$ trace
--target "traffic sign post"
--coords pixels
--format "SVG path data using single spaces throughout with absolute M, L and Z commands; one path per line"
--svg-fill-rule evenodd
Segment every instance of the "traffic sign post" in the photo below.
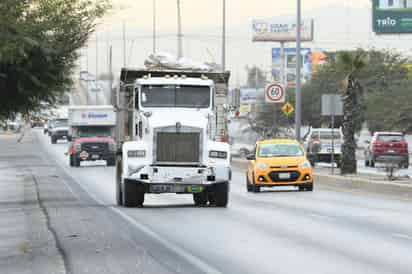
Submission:
M 343 114 L 343 103 L 342 98 L 340 95 L 336 94 L 323 94 L 321 100 L 322 98 L 322 115 L 325 116 L 331 116 L 332 139 L 331 162 L 331 168 L 332 176 L 334 173 L 334 154 L 335 152 L 334 147 L 335 141 L 334 143 L 334 138 L 335 116 L 342 116 Z
M 273 83 L 266 86 L 265 91 L 265 102 L 268 103 L 284 103 L 285 101 L 285 89 L 283 85 L 277 83 Z

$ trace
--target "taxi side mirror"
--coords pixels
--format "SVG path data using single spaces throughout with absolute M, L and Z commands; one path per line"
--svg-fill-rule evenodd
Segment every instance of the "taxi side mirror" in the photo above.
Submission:
M 246 159 L 249 160 L 255 160 L 256 159 L 254 154 L 251 154 L 247 156 Z

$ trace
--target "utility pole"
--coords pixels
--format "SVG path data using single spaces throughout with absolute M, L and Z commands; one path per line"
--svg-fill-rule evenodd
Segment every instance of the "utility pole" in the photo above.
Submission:
M 222 37 L 222 70 L 225 71 L 226 69 L 226 0 L 223 0 L 223 12 Z
M 295 113 L 295 137 L 297 141 L 301 141 L 301 62 L 302 64 L 301 55 L 301 0 L 297 0 L 297 22 L 296 29 L 297 27 L 296 52 L 297 59 L 296 76 L 296 87 L 295 94 L 296 92 Z
M 180 0 L 177 0 L 177 7 L 178 19 L 177 17 L 178 23 L 178 59 L 182 58 L 183 57 L 182 40 L 182 34 L 181 17 L 181 9 Z
M 112 105 L 115 105 L 115 100 L 113 99 L 112 90 L 113 84 L 113 80 L 112 73 L 113 75 L 112 66 L 112 46 L 110 46 L 109 49 L 109 80 L 110 82 L 109 87 L 110 91 L 109 96 L 110 96 Z
M 95 93 L 95 105 L 97 105 L 98 99 L 98 94 L 97 90 L 98 86 L 98 58 L 99 60 L 98 53 L 98 35 L 96 31 L 96 71 L 95 82 L 96 90 L 94 91 Z
M 152 53 L 155 54 L 156 52 L 156 0 L 153 0 L 153 46 Z

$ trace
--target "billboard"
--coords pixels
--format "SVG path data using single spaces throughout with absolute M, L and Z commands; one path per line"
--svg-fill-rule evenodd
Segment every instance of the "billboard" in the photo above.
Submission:
M 261 41 L 262 42 L 291 42 L 296 41 L 297 31 L 296 23 L 290 22 L 278 22 L 273 19 L 266 20 L 252 20 L 252 31 L 253 35 L 252 40 L 255 42 Z M 302 20 L 301 31 L 301 37 L 302 41 L 313 41 L 314 26 L 312 18 L 309 20 Z
M 257 97 L 258 89 L 254 88 L 241 88 L 240 91 L 240 104 L 255 104 L 256 102 Z
M 412 33 L 412 0 L 373 0 L 372 4 L 373 22 L 373 31 L 377 34 L 393 34 L 408 33 Z
M 296 65 L 297 63 L 296 48 L 284 48 L 284 59 L 282 60 L 280 48 L 272 48 L 272 75 L 275 81 L 281 82 L 281 75 L 282 61 L 285 68 L 285 76 L 287 83 L 288 87 L 294 86 L 296 81 Z M 301 65 L 302 79 L 303 81 L 311 75 L 312 71 L 312 52 L 310 48 L 302 48 L 300 56 L 302 67 Z

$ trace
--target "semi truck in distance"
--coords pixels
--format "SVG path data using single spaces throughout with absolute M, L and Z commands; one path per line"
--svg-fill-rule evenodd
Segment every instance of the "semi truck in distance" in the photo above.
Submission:
M 103 162 L 105 161 L 108 166 L 114 166 L 115 162 L 116 146 L 114 138 L 116 119 L 116 114 L 112 105 L 83 105 L 81 106 L 69 106 L 69 135 L 72 142 L 70 145 L 68 154 L 70 166 L 79 167 L 82 162 Z
M 129 207 L 142 207 L 146 194 L 176 193 L 193 195 L 195 206 L 207 206 L 226 207 L 229 200 L 229 189 L 231 178 L 230 153 L 227 132 L 227 94 L 230 72 L 206 72 L 190 70 L 156 69 L 145 69 L 139 70 L 121 69 L 121 82 L 113 97 L 117 112 L 116 143 L 118 147 L 116 173 L 116 199 L 118 205 Z

